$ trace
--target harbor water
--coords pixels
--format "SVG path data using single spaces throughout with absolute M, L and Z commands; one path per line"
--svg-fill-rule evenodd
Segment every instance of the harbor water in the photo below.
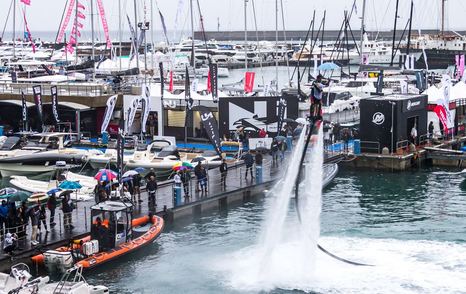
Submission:
M 370 267 L 358 267 L 343 263 L 317 252 L 312 278 L 300 280 L 293 275 L 295 270 L 289 261 L 295 260 L 300 253 L 289 238 L 299 227 L 293 200 L 290 205 L 285 221 L 281 252 L 282 269 L 274 273 L 274 280 L 256 284 L 246 271 L 242 276 L 237 270 L 246 263 L 254 246 L 258 243 L 262 225 L 270 202 L 265 199 L 207 215 L 193 222 L 178 223 L 173 227 L 168 227 L 155 243 L 142 250 L 89 275 L 88 280 L 95 284 L 103 283 L 118 293 L 175 293 L 209 293 L 299 293 L 306 292 L 329 293 L 464 293 L 466 286 L 466 230 L 464 222 L 466 207 L 466 181 L 462 173 L 427 170 L 405 173 L 379 173 L 372 171 L 342 171 L 322 195 L 321 231 L 319 243 L 331 252 L 348 259 L 375 265 Z

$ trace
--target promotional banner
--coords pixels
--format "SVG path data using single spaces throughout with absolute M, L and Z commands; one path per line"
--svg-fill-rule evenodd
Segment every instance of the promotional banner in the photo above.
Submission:
M 382 69 L 379 73 L 379 75 L 377 80 L 376 93 L 382 93 L 383 89 L 383 82 L 384 72 Z
M 107 49 L 112 47 L 112 43 L 110 39 L 108 24 L 106 19 L 104 7 L 102 1 L 103 0 L 97 0 L 98 7 L 104 33 L 104 34 L 106 41 L 106 45 Z
M 461 79 L 463 77 L 465 64 L 465 55 L 455 55 L 456 67 L 456 77 L 457 79 Z
M 191 93 L 196 93 L 198 89 L 199 80 L 198 79 L 194 79 L 191 84 Z
M 440 122 L 442 123 L 444 130 L 447 130 L 448 128 L 447 115 L 445 110 L 443 106 L 439 105 L 437 105 L 436 107 L 435 105 L 434 111 L 437 115 L 438 117 Z
M 173 92 L 173 71 L 170 71 L 169 74 L 169 92 Z
M 136 113 L 140 103 L 141 98 L 137 97 L 134 97 L 127 111 L 127 117 L 124 119 L 126 120 L 125 131 L 126 134 L 129 134 L 131 128 L 133 124 Z
M 209 81 L 211 89 L 210 92 L 212 93 L 212 97 L 214 102 L 218 102 L 218 65 L 215 63 L 211 63 L 209 66 Z
M 454 124 L 454 119 L 449 108 L 450 98 L 451 89 L 452 85 L 450 76 L 446 75 L 442 75 L 442 88 L 443 97 L 438 98 L 437 104 L 443 107 L 445 111 L 446 115 L 447 129 L 453 128 Z
M 219 130 L 217 121 L 215 117 L 208 107 L 204 106 L 197 106 L 193 108 L 193 109 L 200 112 L 200 117 L 207 135 L 214 148 L 219 155 L 221 154 L 221 140 L 219 134 Z
M 22 118 L 23 126 L 25 125 L 28 119 L 28 114 L 26 100 L 23 90 L 21 90 L 22 102 Z
M 141 100 L 142 116 L 141 125 L 141 129 L 143 133 L 146 133 L 146 125 L 150 111 L 150 89 L 148 85 L 144 85 L 143 88 L 143 94 Z
M 33 92 L 34 100 L 36 107 L 38 115 L 39 120 L 41 125 L 43 125 L 43 112 L 42 105 L 41 86 L 39 85 L 35 85 L 37 86 L 33 86 Z
M 190 79 L 188 69 L 186 66 L 185 77 L 185 98 L 186 106 L 187 110 L 192 110 L 193 104 L 194 102 L 191 96 Z
M 26 5 L 30 5 L 31 3 L 31 1 L 29 0 L 22 0 L 20 1 Z
M 112 117 L 113 113 L 116 103 L 118 95 L 114 95 L 114 96 L 109 97 L 106 103 L 106 109 L 103 122 L 101 128 L 101 133 L 102 133 L 106 131 Z
M 132 43 L 133 51 L 130 57 L 130 60 L 134 59 L 135 53 L 138 47 L 137 46 L 137 33 L 134 27 L 132 26 L 131 21 L 129 16 L 127 15 L 128 24 L 130 29 Z
M 163 64 L 161 61 L 159 64 L 160 79 L 161 89 L 161 94 L 163 98 L 164 90 L 164 85 L 165 81 L 164 76 L 164 71 Z
M 63 22 L 56 40 L 56 43 L 61 43 L 65 33 L 65 31 L 68 25 L 72 15 L 75 5 L 75 0 L 70 0 L 68 8 Z
M 57 124 L 61 121 L 59 120 L 58 107 L 58 95 L 57 86 L 52 86 L 51 88 L 52 106 L 52 111 L 55 122 Z
M 167 32 L 167 28 L 166 26 L 164 17 L 161 12 L 160 9 L 158 11 L 160 16 L 162 28 L 163 28 L 163 32 L 166 40 L 166 44 L 168 45 L 170 44 L 169 41 Z
M 250 93 L 253 91 L 254 85 L 255 72 L 246 72 L 245 75 L 244 89 L 245 93 Z
M 422 71 L 417 71 L 415 72 L 416 82 L 416 87 L 419 89 L 420 93 L 427 89 L 426 73 Z
M 84 5 L 78 2 L 76 14 L 74 23 L 72 29 L 69 41 L 66 47 L 67 53 L 68 51 L 71 55 L 74 51 L 74 50 L 73 46 L 77 46 L 78 42 L 77 38 L 81 36 L 81 34 L 79 28 L 83 28 L 83 24 L 79 22 L 79 19 L 85 19 L 86 17 L 82 10 L 86 10 L 85 9 Z
M 282 97 L 281 96 L 278 102 L 278 109 L 277 114 L 278 118 L 277 125 L 277 136 L 278 134 L 279 136 L 283 126 L 283 122 L 287 105 L 286 100 Z

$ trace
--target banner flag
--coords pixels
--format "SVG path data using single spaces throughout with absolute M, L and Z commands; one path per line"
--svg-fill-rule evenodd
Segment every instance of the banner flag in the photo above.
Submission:
M 61 121 L 59 120 L 58 107 L 58 93 L 57 86 L 53 86 L 49 89 L 51 89 L 52 105 L 52 111 L 55 122 L 57 124 Z
M 141 126 L 142 133 L 146 133 L 146 125 L 150 111 L 150 89 L 149 87 L 146 83 L 143 87 L 143 94 L 141 100 L 142 115 Z
M 40 123 L 41 128 L 40 131 L 42 131 L 43 119 L 43 115 L 42 102 L 41 85 L 35 85 L 37 86 L 33 86 L 33 92 L 34 100 L 36 107 L 38 116 Z
M 197 106 L 192 109 L 200 112 L 200 117 L 203 123 L 204 128 L 209 139 L 214 148 L 219 155 L 221 155 L 221 142 L 219 134 L 219 130 L 217 121 L 215 117 L 208 107 L 204 106 Z
M 106 131 L 112 117 L 113 113 L 116 103 L 118 95 L 114 95 L 110 97 L 109 97 L 106 103 L 106 109 L 104 117 L 104 120 L 101 127 L 101 133 L 105 132 Z
M 255 72 L 246 72 L 245 75 L 244 89 L 245 93 L 251 93 L 253 90 L 254 84 Z
M 215 63 L 211 63 L 209 66 L 209 75 L 208 79 L 209 79 L 208 83 L 209 83 L 211 88 L 210 90 L 212 94 L 213 102 L 218 102 L 218 65 Z

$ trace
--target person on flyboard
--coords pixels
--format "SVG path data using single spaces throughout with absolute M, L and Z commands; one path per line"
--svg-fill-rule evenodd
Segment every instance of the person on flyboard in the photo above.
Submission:
M 321 74 L 319 74 L 316 79 L 312 84 L 311 94 L 310 99 L 311 101 L 310 118 L 315 121 L 318 120 L 322 120 L 322 99 L 323 89 L 327 84 L 328 86 L 328 81 L 325 80 Z

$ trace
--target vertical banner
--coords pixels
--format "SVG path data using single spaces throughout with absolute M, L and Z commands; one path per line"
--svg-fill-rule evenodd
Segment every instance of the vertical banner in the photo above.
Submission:
M 191 100 L 190 85 L 190 80 L 188 68 L 186 65 L 185 74 L 185 100 L 187 103 L 190 98 Z
M 192 117 L 193 100 L 191 96 L 190 87 L 190 78 L 189 76 L 188 67 L 186 67 L 185 76 L 185 102 L 186 106 L 185 109 L 185 128 L 191 125 Z
M 403 94 L 408 94 L 408 82 L 403 80 L 400 80 L 400 93 Z
M 146 133 L 146 125 L 150 111 L 150 89 L 149 87 L 146 83 L 143 87 L 143 94 L 141 100 L 142 114 L 141 125 L 141 129 L 142 133 Z
M 440 97 L 438 101 L 437 100 L 437 104 L 442 106 L 445 110 L 447 121 L 447 125 L 448 129 L 453 128 L 454 124 L 454 119 L 449 108 L 450 98 L 451 89 L 452 85 L 450 76 L 446 75 L 442 75 L 442 88 L 443 97 Z
M 213 100 L 213 102 L 217 103 L 218 101 L 218 65 L 215 63 L 211 63 L 209 66 L 209 82 L 211 87 L 211 91 Z
M 382 70 L 380 70 L 377 81 L 376 93 L 382 93 L 383 89 L 383 85 L 384 71 Z
M 58 107 L 58 95 L 57 86 L 53 86 L 49 89 L 51 89 L 52 105 L 52 111 L 55 123 L 56 124 L 57 124 L 61 121 L 59 120 Z
M 436 107 L 435 105 L 434 111 L 437 115 L 439 119 L 440 122 L 442 123 L 443 127 L 444 130 L 448 130 L 448 128 L 447 115 L 445 110 L 443 106 L 441 105 L 437 105 Z
M 20 2 L 24 3 L 26 5 L 30 5 L 31 3 L 31 1 L 29 0 L 21 0 Z
M 193 109 L 200 112 L 200 117 L 203 123 L 204 128 L 208 137 L 214 148 L 219 155 L 221 154 L 221 142 L 219 134 L 219 130 L 217 121 L 215 117 L 208 107 L 204 106 L 197 106 L 193 108 Z
M 114 95 L 114 96 L 109 97 L 106 103 L 106 109 L 103 122 L 101 128 L 101 133 L 105 132 L 106 131 L 112 116 L 114 110 L 118 95 Z
M 110 39 L 108 24 L 106 19 L 104 7 L 102 1 L 103 0 L 97 0 L 98 7 L 104 33 L 104 35 L 106 39 L 106 45 L 107 49 L 112 47 L 112 43 Z
M 33 86 L 33 91 L 34 101 L 36 106 L 38 117 L 40 124 L 40 131 L 42 131 L 43 121 L 42 99 L 41 92 L 41 86 L 39 85 L 35 85 L 37 86 Z
M 140 99 L 139 97 L 135 97 L 131 102 L 131 103 L 127 111 L 127 116 L 125 119 L 126 121 L 125 134 L 129 134 L 134 121 L 137 110 L 140 103 Z
M 165 81 L 164 76 L 164 71 L 163 64 L 161 61 L 159 64 L 160 80 L 161 95 L 163 98 L 164 90 L 164 85 Z
M 283 126 L 283 122 L 287 105 L 287 104 L 286 100 L 282 97 L 281 96 L 278 102 L 277 117 L 278 115 L 277 126 L 277 136 L 278 134 L 279 136 Z
M 122 172 L 123 174 L 124 154 L 124 132 L 122 126 L 126 125 L 124 120 L 122 120 L 118 129 L 117 144 L 117 160 L 118 178 L 119 182 L 121 182 Z
M 194 79 L 191 84 L 191 93 L 197 93 L 198 89 L 199 80 L 198 79 Z
M 27 33 L 27 39 L 31 44 L 32 49 L 33 53 L 36 53 L 36 47 L 31 34 L 26 18 L 25 10 L 23 10 L 23 17 L 25 26 Z M 27 5 L 29 5 L 28 3 Z
M 23 130 L 26 130 L 26 128 L 25 126 L 27 125 L 28 117 L 27 107 L 26 98 L 24 93 L 22 89 L 21 91 L 22 103 L 22 116 Z
M 426 72 L 422 71 L 417 71 L 415 72 L 416 82 L 416 87 L 419 89 L 420 93 L 427 89 Z
M 173 91 L 173 71 L 170 71 L 169 74 L 169 92 L 172 93 Z
M 245 75 L 244 89 L 245 93 L 251 93 L 253 90 L 254 84 L 255 72 L 246 72 Z

